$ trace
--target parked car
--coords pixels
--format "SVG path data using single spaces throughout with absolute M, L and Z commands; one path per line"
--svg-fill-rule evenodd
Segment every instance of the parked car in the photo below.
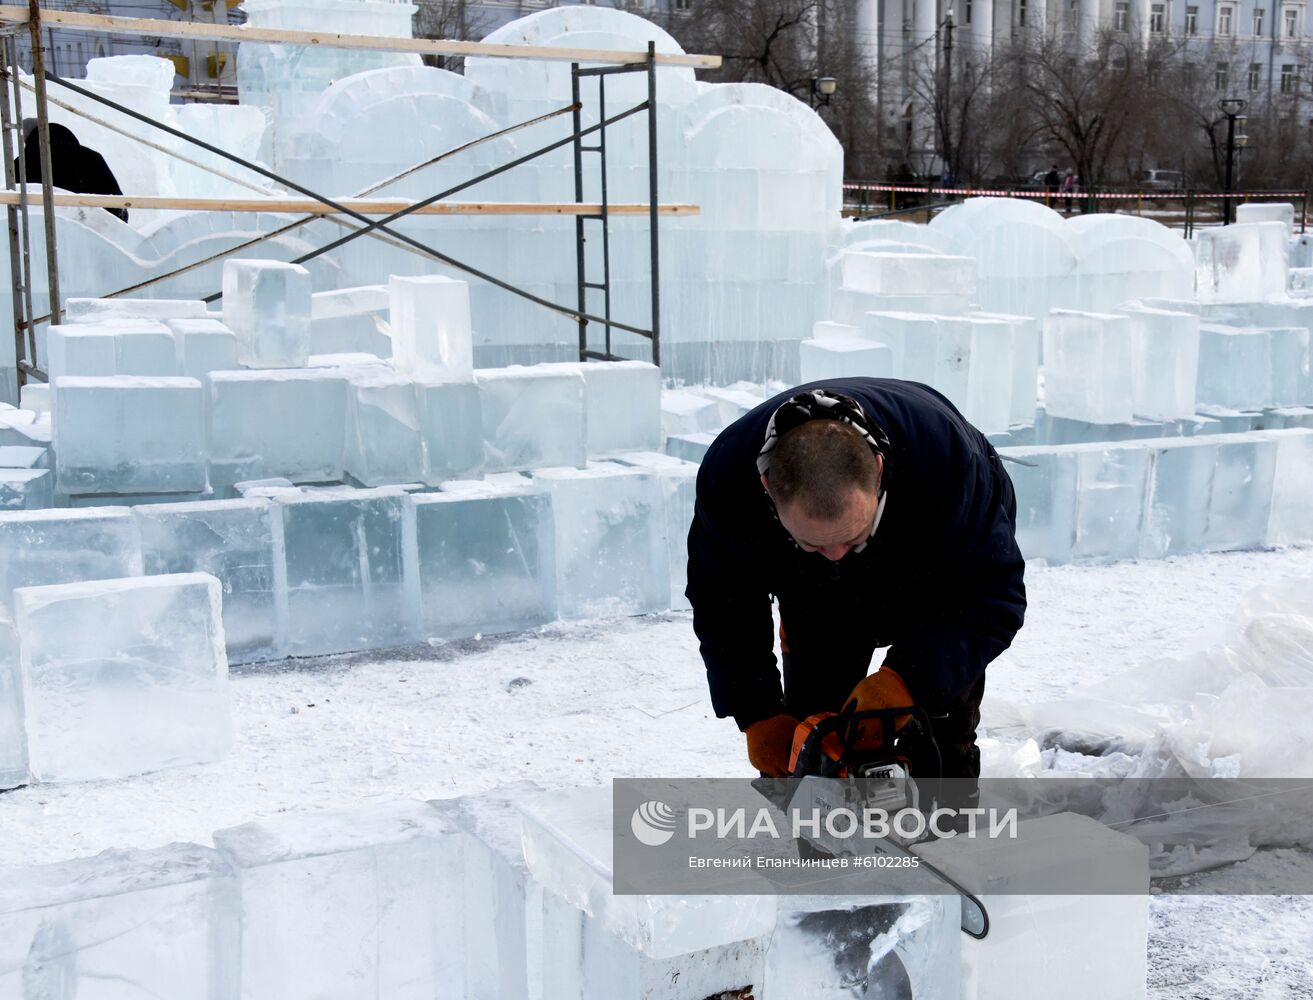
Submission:
M 1182 171 L 1158 169 L 1142 170 L 1137 176 L 1136 185 L 1143 190 L 1167 191 L 1179 191 L 1188 189 L 1188 180 Z

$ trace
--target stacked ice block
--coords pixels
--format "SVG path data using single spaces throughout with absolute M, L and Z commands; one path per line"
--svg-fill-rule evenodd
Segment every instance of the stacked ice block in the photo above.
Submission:
M 1131 374 L 1132 408 L 1136 416 L 1156 420 L 1188 419 L 1195 414 L 1196 390 L 1200 360 L 1200 321 L 1196 314 L 1151 308 L 1139 303 L 1131 303 L 1117 310 L 1129 320 L 1131 344 Z
M 351 352 L 365 352 L 384 358 L 392 356 L 392 342 L 388 332 L 389 293 L 387 285 L 370 285 L 313 293 L 311 307 L 311 354 Z
M 8 604 L 16 588 L 97 580 L 142 574 L 142 557 L 137 525 L 130 510 L 121 508 L 83 509 L 61 509 L 0 513 L 0 602 Z
M 231 662 L 272 658 L 281 651 L 285 596 L 279 590 L 281 571 L 276 558 L 283 525 L 278 507 L 264 499 L 236 499 L 220 501 L 143 505 L 133 508 L 140 533 L 144 573 L 153 575 L 201 572 L 215 576 L 222 588 L 222 613 L 227 652 Z
M 287 652 L 300 656 L 401 646 L 415 641 L 418 609 L 418 588 L 414 509 L 407 494 L 396 488 L 365 489 L 346 488 L 310 493 L 281 492 L 275 497 L 283 520 L 282 545 L 274 565 L 284 567 L 287 607 Z
M 201 493 L 207 486 L 203 396 L 200 382 L 193 378 L 103 377 L 65 377 L 54 380 L 53 441 L 59 490 L 69 494 L 115 493 L 120 494 L 171 493 Z
M 1130 423 L 1134 412 L 1132 373 L 1132 333 L 1130 321 L 1124 316 L 1063 310 L 1054 310 L 1044 320 L 1043 345 L 1046 409 L 1049 415 L 1096 424 Z
M 240 996 L 311 1000 L 329 996 L 352 1000 L 420 1000 L 445 995 L 467 997 L 463 870 L 464 837 L 424 803 L 396 802 L 334 812 L 291 814 L 214 832 L 214 843 L 237 872 L 240 886 Z
M 423 476 L 423 445 L 418 391 L 414 383 L 383 368 L 358 370 L 349 377 L 346 433 L 345 470 L 353 479 L 367 487 L 416 482 Z
M 341 480 L 344 469 L 348 379 L 336 369 L 286 369 L 282 370 L 213 372 L 209 377 L 207 414 L 211 480 L 217 488 L 245 480 L 281 476 L 301 482 L 331 482 Z
M 12 869 L 0 881 L 0 996 L 19 998 L 126 997 L 232 997 L 233 971 L 240 958 L 238 887 L 229 866 L 215 851 L 198 845 L 179 843 L 152 850 L 109 850 L 93 857 L 51 865 Z
M 234 332 L 217 319 L 207 318 L 179 318 L 166 321 L 176 340 L 179 374 L 201 380 L 212 371 L 232 370 L 237 368 L 238 342 Z
M 18 632 L 7 607 L 0 605 L 0 791 L 25 784 L 28 778 L 28 767 L 22 684 L 20 669 Z
M 607 457 L 621 452 L 658 449 L 662 441 L 661 416 L 661 370 L 654 365 L 640 361 L 552 363 L 539 366 L 550 371 L 577 372 L 584 380 L 586 446 L 588 458 Z
M 677 610 L 691 608 L 684 592 L 686 588 L 687 538 L 693 521 L 698 464 L 669 455 L 652 452 L 632 452 L 617 456 L 616 461 L 620 464 L 644 470 L 656 475 L 662 486 L 671 581 L 670 608 Z
M 18 588 L 14 593 L 15 619 L 19 640 L 30 771 L 38 781 L 66 781 L 110 779 L 166 767 L 217 760 L 226 753 L 230 739 L 227 697 L 227 665 L 222 628 L 220 584 L 208 574 L 192 573 Z
M 521 485 L 500 486 L 475 482 L 446 484 L 445 492 L 414 495 L 422 636 L 449 639 L 534 628 L 555 618 L 555 536 L 551 498 L 524 479 Z
M 587 454 L 587 440 L 584 378 L 576 369 L 558 370 L 545 366 L 514 367 L 479 370 L 474 377 L 479 393 L 486 471 L 512 471 L 554 466 L 584 466 Z
M 418 277 L 391 276 L 389 286 L 391 338 L 394 362 L 398 370 L 415 378 L 431 381 L 469 381 L 473 373 L 473 354 L 469 288 L 466 282 L 437 275 Z
M 237 361 L 247 368 L 292 368 L 304 366 L 310 353 L 310 331 L 312 286 L 310 273 L 303 267 L 278 261 L 230 259 L 223 263 L 223 322 L 237 337 Z
M 842 283 L 832 300 L 832 320 L 860 328 L 865 312 L 904 312 L 944 315 L 962 314 L 971 305 L 976 292 L 977 264 L 974 258 L 931 253 L 899 253 L 854 249 L 843 251 L 839 264 Z
M 58 325 L 48 328 L 46 339 L 48 374 L 52 383 L 64 376 L 111 376 L 118 375 L 168 377 L 178 374 L 178 355 L 174 335 L 167 326 L 153 320 L 134 320 L 125 318 L 95 323 Z
M 556 534 L 556 585 L 558 614 L 565 620 L 649 613 L 667 609 L 670 604 L 670 567 L 664 496 L 660 478 L 650 472 L 613 463 L 595 463 L 584 469 L 564 468 L 535 469 L 533 482 L 551 494 Z

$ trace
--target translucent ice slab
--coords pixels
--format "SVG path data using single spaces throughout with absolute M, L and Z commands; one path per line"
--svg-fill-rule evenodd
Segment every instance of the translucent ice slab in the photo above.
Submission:
M 415 386 L 418 400 L 423 454 L 423 481 L 433 486 L 447 480 L 481 476 L 484 465 L 484 439 L 479 389 L 471 382 L 418 382 Z
M 156 378 L 121 376 L 103 378 L 69 376 L 54 380 L 53 441 L 59 490 L 71 494 L 112 493 L 193 493 L 205 490 L 207 483 L 204 401 L 201 383 L 193 378 Z
M 1046 408 L 1050 415 L 1100 424 L 1129 423 L 1133 415 L 1131 329 L 1128 318 L 1118 315 L 1054 310 L 1044 320 L 1043 346 Z
M 478 484 L 458 492 L 429 493 L 413 496 L 415 510 L 422 636 L 449 639 L 521 630 L 540 625 L 555 618 L 555 536 L 550 495 L 524 481 L 522 485 L 505 487 Z
M 18 633 L 7 608 L 0 607 L 0 791 L 26 783 L 28 776 L 28 765 Z
M 387 487 L 367 490 L 344 489 L 301 494 L 279 493 L 274 499 L 281 506 L 283 526 L 283 562 L 285 566 L 288 609 L 288 652 L 295 656 L 403 646 L 415 640 L 418 603 L 414 510 L 407 494 L 397 488 Z
M 511 471 L 550 466 L 583 466 L 586 460 L 586 419 L 583 378 L 577 371 L 559 371 L 546 366 L 513 367 L 479 370 L 475 379 L 479 394 L 487 471 Z
M 304 1000 L 332 997 L 347 1000 L 425 1000 L 437 996 L 466 996 L 463 860 L 465 837 L 430 807 L 420 802 L 383 802 L 332 812 L 287 814 L 214 832 L 215 845 L 237 870 L 241 888 L 240 996 L 251 998 L 270 997 Z
M 1268 330 L 1251 327 L 1235 327 L 1206 323 L 1200 326 L 1197 395 L 1198 404 L 1237 410 L 1253 410 L 1272 405 L 1272 377 L 1273 371 L 1271 355 L 1272 337 Z
M 7 604 L 16 588 L 140 575 L 142 571 L 141 549 L 136 523 L 129 509 L 104 508 L 0 512 L 0 600 Z
M 206 573 L 189 573 L 22 588 L 14 592 L 15 620 L 20 637 L 30 764 L 33 777 L 44 782 L 113 779 L 168 767 L 213 761 L 225 756 L 231 739 L 227 693 L 227 664 L 222 627 L 220 583 Z
M 51 326 L 46 335 L 48 374 L 51 382 L 65 375 L 90 376 L 134 375 L 141 376 L 172 376 L 178 373 L 177 349 L 174 336 L 167 326 L 151 320 L 121 320 L 121 321 Z
M 97 323 L 109 320 L 133 320 L 146 319 L 162 321 L 178 318 L 204 318 L 207 314 L 206 303 L 200 300 L 169 299 L 95 298 L 73 298 L 66 299 L 64 306 L 64 319 L 70 323 Z
M 345 467 L 348 474 L 365 486 L 418 482 L 423 474 L 423 444 L 417 388 L 413 382 L 384 368 L 360 370 L 351 374 L 348 390 L 348 404 Z
M 671 577 L 671 609 L 685 609 L 691 607 L 684 593 L 686 586 L 687 540 L 693 519 L 698 464 L 671 455 L 652 452 L 623 453 L 615 458 L 618 463 L 652 472 L 658 477 L 662 485 L 665 504 L 666 525 Z
M 804 383 L 821 380 L 858 376 L 869 377 L 891 377 L 894 373 L 892 350 L 887 345 L 863 338 L 830 336 L 823 339 L 804 340 L 799 345 L 800 379 Z
M 1157 420 L 1186 419 L 1194 415 L 1200 348 L 1199 317 L 1189 313 L 1152 309 L 1135 305 L 1117 310 L 1128 318 L 1131 330 L 1133 412 L 1137 416 Z
M 248 368 L 283 368 L 304 366 L 310 351 L 310 327 L 312 286 L 310 272 L 300 266 L 272 260 L 228 259 L 223 264 L 223 321 L 237 336 L 239 363 Z
M 977 264 L 975 257 L 959 257 L 931 254 L 906 254 L 849 250 L 842 253 L 840 262 L 844 287 L 856 291 L 877 294 L 912 295 L 934 295 L 949 294 L 970 296 L 975 293 Z
M 0 468 L 0 510 L 39 510 L 53 506 L 53 474 L 47 469 L 24 469 Z M 39 449 L 21 449 L 34 451 Z
M 283 531 L 278 508 L 263 499 L 238 499 L 203 502 L 140 505 L 133 508 L 140 531 L 145 574 L 204 572 L 216 577 L 222 586 L 222 612 L 228 657 L 233 662 L 271 658 L 281 649 L 281 597 L 276 588 L 275 540 Z
M 240 959 L 239 904 L 236 880 L 218 852 L 193 844 L 177 843 L 153 850 L 109 850 L 93 857 L 49 865 L 9 869 L 0 884 L 0 995 L 17 998 L 125 997 L 231 997 L 232 970 Z
M 561 618 L 578 619 L 640 614 L 668 609 L 670 601 L 670 574 L 664 498 L 660 478 L 647 471 L 599 462 L 584 469 L 556 468 L 534 470 L 533 482 L 551 493 L 556 533 L 557 607 Z
M 658 449 L 663 441 L 661 421 L 662 413 L 661 370 L 654 365 L 639 361 L 604 362 L 590 361 L 583 363 L 554 363 L 538 366 L 554 371 L 577 372 L 584 378 L 588 458 L 603 457 L 626 451 Z
M 236 335 L 220 321 L 212 318 L 179 318 L 166 321 L 177 342 L 179 374 L 202 380 L 209 372 L 236 369 L 238 348 Z
M 391 336 L 394 362 L 399 370 L 420 379 L 432 381 L 469 381 L 473 372 L 473 352 L 468 283 L 439 275 L 427 275 L 416 277 L 392 276 L 389 283 Z

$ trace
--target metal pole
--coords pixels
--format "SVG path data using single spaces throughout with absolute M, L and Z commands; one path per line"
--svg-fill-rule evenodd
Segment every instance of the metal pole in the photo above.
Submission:
M 25 283 L 22 278 L 22 260 L 19 237 L 19 207 L 11 204 L 7 209 L 13 311 L 17 384 L 21 387 L 26 382 L 26 372 L 20 362 L 27 360 L 24 339 L 25 323 L 24 301 Z M 8 90 L 4 90 L 0 103 L 0 134 L 4 164 L 5 187 L 12 189 L 15 185 L 14 144 L 14 120 Z M 8 63 L 12 39 L 7 35 L 3 40 L 3 52 L 6 63 L 13 71 L 13 65 Z
M 40 19 L 41 11 L 38 0 L 29 0 L 29 26 L 32 43 L 32 53 L 39 141 L 42 169 L 42 193 L 47 265 L 47 277 L 50 301 L 49 309 L 52 325 L 61 322 L 61 305 L 58 280 L 58 266 L 56 240 L 56 220 L 53 202 L 53 181 L 48 112 L 46 97 L 44 58 Z
M 652 360 L 655 365 L 660 366 L 660 283 L 658 213 L 656 209 L 658 194 L 658 149 L 657 86 L 655 42 L 648 43 L 648 95 L 649 195 L 649 214 L 651 269 L 651 322 Z
M 1226 196 L 1223 200 L 1223 225 L 1229 225 L 1232 220 L 1232 200 L 1230 196 L 1233 190 L 1234 141 L 1236 116 L 1232 113 L 1227 113 L 1227 145 L 1225 171 L 1225 192 Z
M 612 355 L 612 303 L 610 265 L 608 175 L 606 131 L 604 127 L 599 133 L 598 146 L 601 191 L 600 208 L 602 232 L 603 278 L 603 291 L 605 326 L 605 354 Z M 606 117 L 605 76 L 598 76 L 599 118 L 604 121 Z
M 32 299 L 31 228 L 26 181 L 26 146 L 21 124 L 21 92 L 18 82 L 18 52 L 16 38 L 11 35 L 6 38 L 6 62 L 11 72 L 13 105 L 16 119 L 20 122 L 16 132 L 18 190 L 20 203 L 22 266 L 22 288 L 28 349 L 18 358 L 20 365 L 25 358 L 33 367 L 37 363 L 33 325 L 34 308 Z
M 944 47 L 946 78 L 944 109 L 944 155 L 943 174 L 951 178 L 952 174 L 949 164 L 952 153 L 952 123 L 953 119 L 952 96 L 952 63 L 951 59 L 953 44 L 954 19 L 950 8 L 946 19 Z
M 580 216 L 575 217 L 576 240 L 577 292 L 578 314 L 578 333 L 580 361 L 587 360 L 587 321 L 584 317 L 587 311 L 586 257 L 585 248 L 586 239 L 585 220 Z M 582 155 L 583 150 L 581 105 L 580 66 L 577 62 L 572 64 L 573 150 L 574 182 L 576 203 L 582 203 L 584 199 Z

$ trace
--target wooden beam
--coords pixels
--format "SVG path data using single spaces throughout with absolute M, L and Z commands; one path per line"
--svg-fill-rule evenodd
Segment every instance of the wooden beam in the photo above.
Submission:
M 116 196 L 55 192 L 54 200 L 55 207 L 90 207 L 137 210 L 202 210 L 247 213 L 289 213 L 311 215 L 334 215 L 337 210 L 326 204 L 312 199 L 280 197 L 260 198 L 198 198 L 122 195 Z M 601 213 L 601 204 L 498 202 L 446 202 L 440 201 L 416 210 L 413 215 L 487 215 L 498 216 L 543 215 L 570 216 Z M 343 207 L 367 215 L 391 215 L 413 205 L 412 201 L 392 199 L 344 199 L 339 202 Z M 671 203 L 658 205 L 658 214 L 665 216 L 692 216 L 700 214 L 700 205 Z M 649 205 L 640 203 L 622 203 L 608 205 L 609 214 L 617 216 L 642 216 L 648 213 Z M 20 204 L 20 192 L 0 190 L 0 206 Z M 40 194 L 28 193 L 29 206 L 35 204 Z
M 130 34 L 191 40 L 274 43 L 424 54 L 440 56 L 516 58 L 621 65 L 647 62 L 647 52 L 498 44 L 432 39 L 420 39 L 227 25 L 199 22 L 123 17 L 41 8 L 41 24 L 47 28 L 59 27 L 94 33 Z M 657 52 L 657 65 L 709 69 L 720 68 L 721 56 Z M 28 8 L 14 5 L 0 5 L 0 22 L 27 23 L 29 16 Z

